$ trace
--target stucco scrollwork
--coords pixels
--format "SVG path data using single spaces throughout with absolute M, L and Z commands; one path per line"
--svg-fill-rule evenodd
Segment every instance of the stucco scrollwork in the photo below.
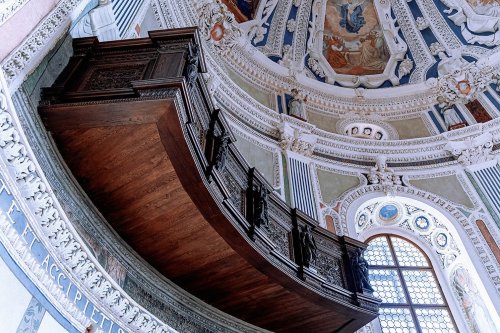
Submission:
M 469 63 L 463 59 L 459 51 L 450 56 L 446 55 L 443 51 L 439 50 L 437 52 L 441 60 L 438 65 L 438 71 L 439 77 L 436 79 L 429 79 L 427 82 L 437 95 L 437 100 L 441 107 L 450 106 L 457 103 L 467 103 L 477 98 L 479 93 L 485 90 L 490 83 L 494 81 L 496 76 L 498 76 L 492 65 L 485 64 L 484 62 L 477 62 Z
M 12 169 L 20 192 L 39 221 L 41 229 L 57 254 L 65 263 L 79 281 L 98 299 L 102 299 L 104 303 L 109 305 L 108 311 L 112 313 L 118 323 L 125 320 L 127 324 L 133 324 L 139 332 L 148 333 L 153 333 L 157 327 L 165 327 L 162 323 L 138 307 L 133 300 L 110 281 L 108 276 L 95 260 L 86 247 L 80 243 L 79 236 L 75 236 L 60 212 L 49 187 L 36 169 L 35 165 L 16 125 L 16 121 L 11 113 L 8 97 L 4 88 L 4 79 L 0 76 L 0 131 L 0 151 Z M 129 304 L 126 308 L 122 306 L 126 300 Z M 142 317 L 149 318 L 146 323 L 145 320 L 139 321 Z M 164 329 L 169 332 L 169 328 Z
M 401 176 L 397 175 L 392 168 L 388 168 L 386 161 L 386 157 L 380 154 L 376 159 L 376 165 L 371 168 L 367 176 L 369 184 L 378 184 L 382 185 L 384 192 L 389 193 L 394 192 L 393 187 L 398 185 L 402 185 Z
M 288 150 L 307 156 L 312 156 L 317 140 L 317 136 L 313 134 L 309 131 L 293 124 L 285 121 L 279 125 L 279 143 L 280 147 L 284 150 Z M 284 117 L 290 117 L 282 115 Z
M 227 52 L 239 42 L 242 32 L 236 21 L 234 14 L 229 11 L 226 6 L 222 4 L 220 0 L 206 0 L 197 5 L 199 16 L 199 26 L 202 33 L 206 38 L 209 41 L 221 52 Z
M 493 135 L 490 133 L 485 133 L 474 138 L 469 137 L 462 141 L 449 141 L 445 147 L 445 149 L 451 153 L 457 160 L 460 163 L 465 166 L 482 163 L 495 159 L 495 155 L 492 153 L 493 145 Z

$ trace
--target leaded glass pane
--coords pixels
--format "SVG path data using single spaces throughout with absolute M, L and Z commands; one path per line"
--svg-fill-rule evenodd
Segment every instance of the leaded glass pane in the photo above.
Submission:
M 407 303 L 402 287 L 400 279 L 397 270 L 383 269 L 369 269 L 370 277 L 370 281 L 371 285 L 374 289 L 374 296 L 381 298 L 383 303 Z
M 380 322 L 382 329 L 383 333 L 415 333 L 417 332 L 409 309 L 405 308 L 380 308 L 379 315 Z
M 434 276 L 431 271 L 423 271 L 403 270 L 402 273 L 411 299 L 414 304 L 434 304 L 443 305 L 444 303 L 443 299 L 440 292 L 436 281 Z
M 386 237 L 379 237 L 370 241 L 369 245 L 367 249 L 364 253 L 364 257 L 370 265 L 379 265 L 379 266 L 383 265 L 385 266 L 390 265 L 394 265 L 394 263 Z
M 451 333 L 456 331 L 449 313 L 448 309 L 431 309 L 427 308 L 421 309 L 417 308 L 415 311 L 417 318 L 423 333 Z
M 391 239 L 396 257 L 400 266 L 407 266 L 428 267 L 429 265 L 424 255 L 412 244 L 400 238 L 395 237 L 391 237 Z

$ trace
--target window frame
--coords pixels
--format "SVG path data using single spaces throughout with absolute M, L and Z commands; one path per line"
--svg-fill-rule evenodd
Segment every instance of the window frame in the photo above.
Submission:
M 374 269 L 396 271 L 399 278 L 404 295 L 406 299 L 406 303 L 381 303 L 380 308 L 391 308 L 395 309 L 400 308 L 404 308 L 409 310 L 413 320 L 415 327 L 417 333 L 422 333 L 423 331 L 418 320 L 416 309 L 443 309 L 447 310 L 451 320 L 451 322 L 456 332 L 460 332 L 457 325 L 452 312 L 442 288 L 432 263 L 430 259 L 424 251 L 416 244 L 412 241 L 404 237 L 394 234 L 385 233 L 374 235 L 365 240 L 365 243 L 369 245 L 372 240 L 383 237 L 387 243 L 389 248 L 389 252 L 393 261 L 394 265 L 368 265 L 369 272 Z M 405 280 L 403 275 L 403 271 L 430 271 L 437 285 L 443 304 L 414 304 L 412 300 Z M 401 266 L 397 257 L 391 237 L 394 238 L 398 238 L 412 245 L 425 258 L 428 266 Z

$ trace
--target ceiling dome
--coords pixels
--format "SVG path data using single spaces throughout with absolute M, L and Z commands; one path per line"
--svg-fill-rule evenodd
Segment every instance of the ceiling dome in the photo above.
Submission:
M 160 2 L 165 27 L 198 25 L 206 40 L 207 60 L 209 64 L 209 80 L 215 97 L 225 110 L 244 109 L 246 114 L 262 120 L 262 127 L 272 125 L 276 134 L 276 126 L 268 117 L 279 123 L 278 114 L 290 114 L 290 102 L 296 98 L 304 101 L 302 116 L 297 117 L 314 125 L 317 129 L 344 136 L 349 135 L 339 123 L 346 119 L 357 118 L 360 123 L 377 124 L 380 128 L 391 129 L 391 134 L 383 137 L 388 140 L 430 137 L 452 130 L 458 130 L 486 122 L 498 117 L 500 102 L 498 83 L 500 72 L 496 65 L 500 60 L 498 49 L 500 42 L 500 5 L 495 1 L 437 0 L 432 1 L 338 0 L 237 1 L 215 0 L 195 1 L 185 0 L 178 3 Z M 378 140 L 378 136 L 364 138 Z

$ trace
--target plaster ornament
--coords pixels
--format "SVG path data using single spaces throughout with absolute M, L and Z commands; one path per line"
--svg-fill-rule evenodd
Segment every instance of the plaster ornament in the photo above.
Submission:
M 319 63 L 318 59 L 311 56 L 310 56 L 308 60 L 308 66 L 312 71 L 315 74 L 319 77 L 321 78 L 325 78 L 325 73 L 320 64 Z
M 415 22 L 418 30 L 423 30 L 429 27 L 429 22 L 423 17 L 418 17 Z
M 483 163 L 495 159 L 495 155 L 492 153 L 493 145 L 493 137 L 491 133 L 485 133 L 474 138 L 469 137 L 463 141 L 449 141 L 444 148 L 451 153 L 459 163 L 465 166 L 470 166 L 470 165 Z
M 244 22 L 239 25 L 241 29 L 247 31 L 247 36 L 249 40 L 256 44 L 257 44 L 263 41 L 266 33 L 268 32 L 268 29 L 264 26 L 274 11 L 278 3 L 278 0 L 267 0 L 263 6 L 263 7 L 259 6 L 263 10 L 258 10 L 256 14 L 254 19 L 250 21 Z
M 296 27 L 297 23 L 294 19 L 290 19 L 289 21 L 288 19 L 287 26 L 287 30 L 290 32 L 294 32 Z
M 342 120 L 338 121 L 336 125 L 337 133 L 352 137 L 375 140 L 398 140 L 399 135 L 395 128 L 388 123 L 381 120 L 377 114 L 372 114 L 364 116 L 351 113 L 347 113 L 341 117 Z M 358 89 L 354 90 L 361 100 L 363 99 L 363 90 Z
M 441 52 L 445 52 L 447 50 L 438 42 L 433 42 L 429 47 L 429 49 L 432 55 L 436 56 L 437 55 Z
M 67 28 L 71 20 L 69 13 L 72 13 L 75 8 L 80 4 L 81 0 L 65 0 L 57 2 L 57 5 L 33 31 L 25 38 L 21 44 L 2 61 L 1 65 L 5 74 L 5 78 L 13 92 L 22 82 L 25 75 L 37 65 L 50 50 L 46 46 L 59 38 Z M 17 0 L 17 4 L 10 8 L 15 11 L 6 10 L 8 15 L 14 14 L 17 9 L 26 2 Z M 0 16 L 4 10 L 0 10 Z
M 250 28 L 248 35 L 251 41 L 252 39 L 254 43 L 257 44 L 263 41 L 266 33 L 267 33 L 268 29 L 262 26 L 258 25 L 255 25 Z
M 412 60 L 406 55 L 405 59 L 400 63 L 400 66 L 398 70 L 398 78 L 400 79 L 404 76 L 409 74 L 413 68 L 414 66 L 414 64 Z
M 21 8 L 29 1 L 27 0 L 3 0 L 1 1 L 0 2 L 0 25 L 1 25 Z
M 304 98 L 300 97 L 300 92 L 299 90 L 294 88 L 291 92 L 292 97 L 288 104 L 288 111 L 289 115 L 305 121 L 307 121 L 307 116 L 305 110 L 305 104 L 307 101 L 307 96 L 303 97 Z
M 495 85 L 495 90 L 498 92 L 500 92 L 500 70 L 497 70 L 492 76 L 494 80 L 493 82 Z
M 217 100 L 215 97 L 216 92 L 220 86 L 221 82 L 218 76 L 213 74 L 207 73 L 202 73 L 202 75 L 204 79 L 209 92 L 209 95 L 215 108 L 218 108 L 219 105 Z
M 280 141 L 280 146 L 284 151 L 288 150 L 307 156 L 312 156 L 317 140 L 317 136 L 306 130 L 287 122 L 283 122 L 283 123 L 279 125 Z
M 283 47 L 283 51 L 282 58 L 278 63 L 286 67 L 291 67 L 291 66 L 293 62 L 292 56 L 293 58 L 293 53 L 292 46 L 288 44 L 285 44 Z
M 459 27 L 463 38 L 470 44 L 480 44 L 490 46 L 500 45 L 500 11 L 497 2 L 480 2 L 449 0 L 441 0 L 449 9 L 443 11 L 448 15 L 448 19 L 452 21 L 455 25 Z
M 441 60 L 438 66 L 438 77 L 433 88 L 438 97 L 438 103 L 443 105 L 441 107 L 448 107 L 459 102 L 465 104 L 472 100 L 477 99 L 479 93 L 485 90 L 494 79 L 495 72 L 493 67 L 482 62 L 480 63 L 474 62 L 472 63 L 466 62 L 458 52 L 451 56 L 447 56 L 444 52 L 439 52 L 439 56 Z
M 443 117 L 447 130 L 449 130 L 454 129 L 458 127 L 457 125 L 464 125 L 460 127 L 465 127 L 465 125 L 451 104 L 444 101 L 443 100 L 442 96 L 439 96 L 437 100 L 438 100 L 439 105 L 441 108 L 440 112 Z
M 118 302 L 115 308 L 116 313 L 121 317 L 123 317 L 126 313 L 130 303 L 129 302 L 126 298 L 121 298 Z
M 367 176 L 369 184 L 380 184 L 386 193 L 393 193 L 393 187 L 397 185 L 402 185 L 401 176 L 395 174 L 394 170 L 388 167 L 386 161 L 386 157 L 380 154 L 376 159 L 376 165 L 371 168 Z
M 214 46 L 222 52 L 226 52 L 239 43 L 242 32 L 236 22 L 234 16 L 220 0 L 207 0 L 202 2 L 198 9 L 199 11 L 199 26 L 202 33 L 206 38 L 208 40 L 212 42 Z

